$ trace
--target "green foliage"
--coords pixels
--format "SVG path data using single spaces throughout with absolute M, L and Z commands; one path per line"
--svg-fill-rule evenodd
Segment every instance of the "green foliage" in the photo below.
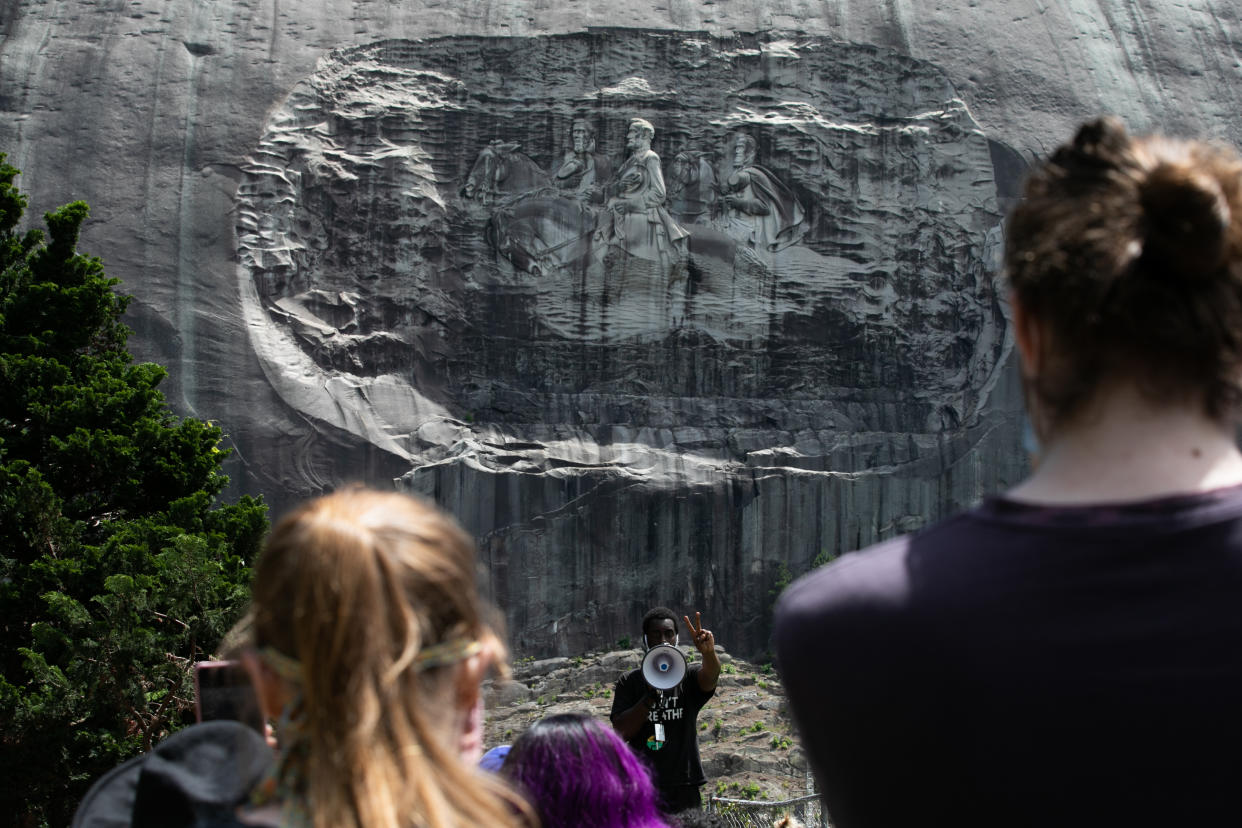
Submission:
M 814 569 L 829 563 L 839 557 L 836 553 L 832 552 L 827 549 L 825 549 L 818 553 L 811 563 L 811 568 Z
M 193 718 L 192 662 L 207 657 L 240 613 L 248 591 L 249 570 L 267 527 L 266 506 L 254 498 L 213 509 L 213 502 L 228 481 L 221 473 L 220 429 L 205 422 L 174 417 L 157 386 L 166 374 L 159 366 L 133 363 L 125 347 L 129 331 L 120 321 L 129 298 L 117 294 L 99 259 L 75 252 L 87 205 L 77 201 L 45 215 L 47 231 L 16 232 L 27 199 L 12 185 L 18 172 L 0 156 L 0 642 L 0 774 L 5 780 L 0 799 L 5 815 L 19 824 L 66 824 L 90 781 L 128 757 L 142 751 Z
M 631 643 L 631 638 L 627 635 L 619 638 L 616 643 L 616 648 L 620 650 L 630 649 Z
M 789 568 L 785 562 L 779 562 L 777 569 L 777 575 L 772 588 L 769 592 L 771 598 L 776 599 L 790 583 L 792 583 L 793 577 Z
M 716 788 L 717 795 L 730 794 L 735 797 L 750 800 L 766 799 L 766 795 L 762 791 L 761 787 L 755 782 L 750 782 L 743 786 L 740 782 L 735 781 L 730 783 L 718 782 Z M 731 814 L 742 815 L 746 813 L 737 806 L 730 803 L 726 803 L 718 808 L 718 813 L 724 815 Z

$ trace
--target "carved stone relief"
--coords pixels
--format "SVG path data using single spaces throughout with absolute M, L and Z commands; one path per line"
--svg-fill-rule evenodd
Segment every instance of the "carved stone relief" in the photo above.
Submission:
M 479 38 L 386 42 L 332 53 L 274 116 L 239 189 L 239 250 L 253 336 L 272 380 L 295 405 L 411 457 L 424 455 L 428 420 L 484 425 L 534 423 L 571 428 L 623 419 L 636 426 L 662 424 L 669 399 L 695 400 L 701 423 L 763 429 L 790 426 L 790 399 L 814 401 L 820 418 L 866 431 L 917 432 L 954 428 L 980 406 L 1004 350 L 1004 319 L 989 279 L 984 240 L 1000 223 L 988 142 L 943 78 L 927 65 L 868 47 L 816 39 L 712 38 L 685 33 L 611 32 L 517 40 Z M 351 421 L 349 399 L 366 398 L 369 422 Z
M 969 448 L 991 426 L 977 417 L 1002 374 L 1007 352 L 1004 311 L 990 277 L 1001 237 L 992 145 L 935 67 L 879 49 L 827 40 L 610 30 L 566 36 L 389 41 L 331 53 L 273 115 L 238 189 L 239 278 L 251 340 L 271 386 L 304 417 L 357 435 L 410 463 L 401 485 L 436 498 L 480 538 L 494 589 L 519 648 L 542 653 L 578 646 L 633 615 L 632 601 L 682 601 L 714 611 L 732 642 L 763 649 L 766 583 L 780 562 L 846 549 L 914 524 L 941 498 L 974 496 Z
M 599 309 L 591 294 L 605 289 L 632 258 L 654 264 L 640 265 L 666 292 L 662 303 L 640 321 L 639 333 L 662 335 L 667 326 L 699 326 L 706 317 L 692 312 L 691 299 L 697 295 L 707 305 L 706 290 L 689 291 L 691 275 L 714 267 L 744 274 L 754 267 L 769 272 L 778 264 L 773 254 L 799 242 L 805 233 L 806 215 L 794 191 L 770 171 L 755 163 L 758 144 L 748 133 L 730 135 L 724 154 L 702 149 L 678 152 L 666 174 L 658 154 L 650 149 L 655 130 L 646 120 L 634 119 L 626 132 L 627 156 L 613 176 L 608 156 L 596 152 L 594 130 L 585 119 L 572 121 L 573 144 L 553 178 L 557 191 L 551 189 L 548 175 L 515 144 L 492 140 L 478 155 L 461 194 L 493 207 L 486 234 L 495 251 L 514 267 L 534 277 L 548 276 L 574 288 L 566 296 L 556 296 L 575 306 Z M 569 337 L 578 332 L 594 337 L 606 330 L 601 317 L 558 330 Z M 718 172 L 712 162 L 722 154 L 729 160 Z M 635 332 L 608 330 L 615 338 Z

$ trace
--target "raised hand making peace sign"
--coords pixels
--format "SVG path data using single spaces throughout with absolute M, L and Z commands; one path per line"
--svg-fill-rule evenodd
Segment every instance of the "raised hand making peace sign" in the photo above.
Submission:
M 701 620 L 701 612 L 695 612 L 695 622 L 692 623 L 687 615 L 682 615 L 690 634 L 691 640 L 702 655 L 706 655 L 710 652 L 714 652 L 714 636 L 711 631 L 703 628 Z
M 695 620 L 692 624 L 688 615 L 682 615 L 689 632 L 693 643 L 703 657 L 703 666 L 698 675 L 698 683 L 703 691 L 711 691 L 716 687 L 721 667 L 716 651 L 713 633 L 702 626 L 701 613 L 696 611 Z

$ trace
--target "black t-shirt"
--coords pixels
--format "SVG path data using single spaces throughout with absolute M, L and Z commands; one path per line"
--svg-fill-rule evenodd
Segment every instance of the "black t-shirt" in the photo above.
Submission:
M 776 610 L 775 639 L 780 671 L 806 748 L 836 826 L 1145 826 L 1242 824 L 1242 487 L 1126 505 L 1067 508 L 1034 507 L 999 498 L 923 531 L 846 557 L 799 580 L 783 595 Z
M 699 665 L 691 665 L 679 688 L 663 693 L 659 702 L 648 714 L 648 719 L 637 735 L 627 742 L 654 770 L 657 787 L 662 791 L 685 785 L 701 785 L 705 783 L 698 746 L 696 721 L 698 713 L 714 694 L 714 690 L 703 692 L 698 683 Z M 611 714 L 614 718 L 637 704 L 649 691 L 639 668 L 623 675 L 618 681 L 614 693 Z M 655 726 L 657 722 L 664 726 L 665 739 L 662 744 L 655 741 Z

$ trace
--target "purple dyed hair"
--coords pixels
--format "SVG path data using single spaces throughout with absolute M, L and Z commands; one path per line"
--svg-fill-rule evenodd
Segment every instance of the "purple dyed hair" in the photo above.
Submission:
M 570 713 L 550 716 L 535 724 L 514 742 L 501 773 L 521 789 L 538 812 L 543 828 L 670 828 L 657 809 L 657 796 L 649 769 L 611 728 L 586 714 Z

